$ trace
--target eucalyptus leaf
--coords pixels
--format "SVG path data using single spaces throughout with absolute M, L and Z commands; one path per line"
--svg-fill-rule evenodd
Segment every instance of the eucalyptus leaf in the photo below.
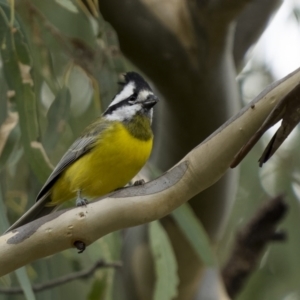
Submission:
M 105 275 L 104 277 L 100 279 L 96 279 L 93 283 L 92 287 L 87 297 L 87 300 L 94 300 L 103 299 L 105 294 L 105 292 L 107 285 L 106 283 L 107 279 Z
M 117 261 L 120 259 L 122 243 L 120 232 L 114 232 L 105 236 L 100 239 L 90 247 L 86 249 L 88 255 L 91 260 L 94 261 L 101 259 L 108 262 Z M 100 280 L 103 284 L 105 281 L 105 288 L 98 289 L 93 285 L 89 295 L 89 299 L 98 299 L 113 300 L 113 283 L 116 270 L 113 268 L 104 268 L 98 271 L 100 276 L 96 275 L 93 277 L 97 280 L 95 281 Z M 98 293 L 102 293 L 102 297 L 98 298 L 91 298 L 98 294 Z
M 0 18 L 0 28 L 3 28 L 0 32 L 0 40 L 2 40 L 1 54 L 3 61 L 3 69 L 6 82 L 10 90 L 14 91 L 15 93 L 14 99 L 17 105 L 17 109 L 19 114 L 20 126 L 22 133 L 22 141 L 27 159 L 36 175 L 42 182 L 45 181 L 52 169 L 50 164 L 41 146 L 37 141 L 39 136 L 39 132 L 37 116 L 37 109 L 36 100 L 33 88 L 33 80 L 31 77 L 30 70 L 31 66 L 23 64 L 18 55 L 16 48 L 21 47 L 23 52 L 25 50 L 24 43 L 26 43 L 25 37 L 22 35 L 21 31 L 15 28 L 13 33 L 7 22 L 8 15 L 3 15 L 3 9 Z
M 155 221 L 149 224 L 149 232 L 150 244 L 154 262 L 156 278 L 153 300 L 169 300 L 174 299 L 177 295 L 177 288 L 179 281 L 177 270 L 177 264 L 175 256 L 172 247 L 171 243 L 167 234 L 162 226 L 159 221 Z
M 9 222 L 7 216 L 7 211 L 4 200 L 2 194 L 2 190 L 0 185 L 0 229 L 1 233 L 5 231 L 9 226 Z
M 55 0 L 57 3 L 68 10 L 73 13 L 77 13 L 79 12 L 77 8 L 73 3 L 71 0 Z
M 60 134 L 63 129 L 63 124 L 67 122 L 69 117 L 70 111 L 71 95 L 68 87 L 64 86 L 58 93 L 55 98 L 50 107 L 47 114 L 48 124 L 46 131 L 44 137 L 45 135 L 44 145 L 46 149 L 50 149 L 54 147 L 59 139 Z
M 1 153 L 0 154 L 0 172 L 11 156 L 13 154 L 15 154 L 14 151 L 16 145 L 20 138 L 20 130 L 19 126 L 15 126 L 11 131 L 8 136 L 5 144 Z
M 34 300 L 36 299 L 28 276 L 26 272 L 26 268 L 24 267 L 17 269 L 15 272 L 17 276 L 19 282 L 22 288 L 26 299 L 29 300 Z
M 29 278 L 26 272 L 26 268 L 22 267 L 15 271 L 18 280 L 23 290 L 26 299 L 29 300 L 34 300 L 35 298 Z M 9 226 L 9 222 L 7 218 L 6 212 L 6 208 L 2 194 L 1 185 L 0 188 L 0 228 L 1 232 L 4 232 Z
M 62 0 L 58 1 L 35 1 L 36 7 L 40 9 L 49 23 L 49 26 L 55 30 L 59 29 L 58 33 L 62 38 L 69 37 L 69 41 L 75 40 L 79 40 L 83 42 L 83 44 L 90 48 L 94 49 L 96 45 L 95 34 L 92 25 L 90 21 L 84 12 L 77 7 L 78 13 L 74 13 L 71 8 L 70 1 Z M 75 5 L 75 1 L 71 4 Z
M 200 260 L 204 262 L 208 266 L 215 266 L 216 262 L 215 261 L 214 256 L 207 233 L 198 219 L 188 204 L 184 204 L 172 212 L 172 216 L 176 221 L 179 227 L 185 235 L 193 248 L 198 255 Z

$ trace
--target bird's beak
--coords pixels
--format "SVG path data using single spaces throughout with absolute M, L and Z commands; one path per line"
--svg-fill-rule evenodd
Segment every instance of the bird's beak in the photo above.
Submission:
M 154 95 L 149 95 L 147 98 L 147 99 L 143 104 L 144 107 L 148 109 L 150 109 L 160 100 Z

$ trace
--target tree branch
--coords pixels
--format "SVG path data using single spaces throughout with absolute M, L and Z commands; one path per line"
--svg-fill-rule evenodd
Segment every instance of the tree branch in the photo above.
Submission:
M 189 153 L 176 165 L 162 176 L 141 186 L 130 187 L 117 191 L 95 201 L 86 206 L 56 212 L 36 220 L 0 237 L 0 277 L 34 260 L 59 252 L 68 248 L 72 248 L 75 241 L 82 241 L 86 246 L 105 235 L 116 230 L 146 223 L 164 217 L 176 208 L 216 182 L 222 177 L 229 167 L 236 153 L 261 125 L 275 105 L 297 85 L 300 80 L 300 69 L 298 69 L 283 79 L 274 83 L 267 88 L 248 105 L 233 117 L 203 142 Z
M 284 239 L 284 235 L 276 233 L 276 227 L 284 216 L 287 210 L 287 205 L 284 201 L 282 196 L 278 196 L 271 200 L 262 207 L 253 218 L 237 235 L 234 247 L 233 248 L 232 253 L 222 272 L 225 285 L 229 296 L 233 298 L 238 294 L 247 279 L 256 266 L 265 246 L 271 241 L 277 240 L 276 241 Z
M 33 285 L 32 288 L 34 292 L 40 292 L 66 283 L 79 279 L 84 279 L 89 277 L 93 275 L 96 270 L 100 268 L 118 268 L 122 267 L 122 263 L 120 262 L 106 262 L 103 260 L 98 260 L 94 265 L 87 269 L 82 271 L 75 272 L 65 276 L 46 282 L 47 283 L 37 284 Z M 21 294 L 24 292 L 22 288 L 18 287 L 16 287 L 4 288 L 0 287 L 0 293 L 5 294 Z
M 237 154 L 234 159 L 231 165 L 232 168 L 236 167 L 260 139 L 266 131 L 281 120 L 283 121 L 280 126 L 267 146 L 259 160 L 259 165 L 260 167 L 274 154 L 289 135 L 295 127 L 300 121 L 300 84 L 299 84 L 293 89 L 275 105 L 273 109 L 262 125 L 257 131 L 241 149 Z
M 274 13 L 279 8 L 283 1 L 281 0 L 254 0 L 240 14 L 237 19 L 236 29 L 234 42 L 233 53 L 235 64 L 237 69 L 240 70 L 244 64 L 244 58 L 246 53 L 249 49 L 259 38 L 265 29 Z

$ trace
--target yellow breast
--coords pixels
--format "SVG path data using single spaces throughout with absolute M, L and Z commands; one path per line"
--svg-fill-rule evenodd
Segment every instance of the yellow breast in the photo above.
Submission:
M 51 199 L 50 205 L 56 205 L 75 197 L 78 190 L 81 190 L 83 196 L 90 198 L 101 196 L 125 185 L 135 176 L 144 165 L 150 156 L 153 140 L 153 136 L 147 140 L 140 140 L 131 135 L 127 129 L 120 123 L 115 123 L 107 129 L 99 134 L 99 138 L 92 150 L 77 160 L 65 170 L 52 188 Z

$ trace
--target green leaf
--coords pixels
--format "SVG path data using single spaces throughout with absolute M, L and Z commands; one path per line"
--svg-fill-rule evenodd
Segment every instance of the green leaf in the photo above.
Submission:
M 0 172 L 9 159 L 15 152 L 16 145 L 20 138 L 20 129 L 18 125 L 16 125 L 11 131 L 8 136 L 5 144 L 1 153 L 0 154 Z
M 90 20 L 86 14 L 77 6 L 77 12 L 75 13 L 72 9 L 70 5 L 70 1 L 64 0 L 58 1 L 35 1 L 35 5 L 43 14 L 49 23 L 50 27 L 55 28 L 59 30 L 59 34 L 64 38 L 69 37 L 69 41 L 75 40 L 79 40 L 82 42 L 82 46 L 86 46 L 94 50 L 96 46 L 96 41 L 95 36 L 94 29 Z M 83 59 L 84 57 L 81 53 L 80 57 Z M 73 4 L 76 5 L 76 1 L 73 1 Z M 40 25 L 44 28 L 44 23 Z M 46 28 L 48 32 L 50 30 Z M 85 48 L 80 48 L 83 50 Z
M 93 283 L 92 287 L 87 297 L 88 300 L 93 300 L 104 299 L 105 292 L 107 284 L 107 276 L 104 275 L 103 278 L 100 279 L 96 279 Z
M 18 59 L 22 64 L 30 66 L 32 64 L 32 60 L 29 52 L 28 45 L 25 41 L 22 35 L 20 30 L 20 34 L 18 33 L 14 36 L 15 38 L 15 42 L 16 48 L 15 48 Z
M 37 116 L 37 107 L 35 95 L 32 87 L 33 83 L 30 72 L 30 66 L 22 63 L 30 61 L 29 57 L 29 53 L 24 53 L 29 50 L 25 47 L 26 41 L 20 30 L 15 27 L 13 31 L 7 22 L 8 16 L 0 6 L 0 37 L 1 45 L 0 50 L 3 63 L 3 72 L 9 89 L 15 92 L 15 96 L 10 100 L 15 101 L 19 115 L 19 119 L 22 141 L 27 159 L 31 166 L 36 176 L 43 182 L 47 179 L 52 169 L 50 164 L 40 143 L 37 142 L 39 138 L 39 130 Z M 19 47 L 19 51 L 15 50 Z M 22 58 L 19 57 L 21 54 Z
M 43 143 L 46 149 L 50 149 L 54 147 L 58 141 L 61 133 L 62 127 L 62 123 L 67 122 L 70 112 L 71 95 L 68 87 L 64 86 L 58 93 L 55 98 L 50 107 L 47 114 L 48 124 L 45 134 L 45 139 Z
M 24 294 L 27 300 L 35 300 L 35 296 L 33 292 L 32 288 L 28 275 L 27 275 L 25 267 L 22 267 L 15 271 L 18 280 L 24 292 Z M 6 207 L 3 200 L 1 186 L 0 188 L 0 228 L 1 232 L 4 232 L 9 226 L 9 224 L 6 213 Z
M 2 190 L 0 185 L 0 231 L 1 233 L 5 231 L 9 226 L 9 222 L 7 218 L 6 209 L 6 208 L 3 197 L 2 196 Z
M 94 261 L 99 259 L 99 253 L 101 253 L 100 257 L 106 261 L 115 261 L 120 259 L 122 244 L 122 240 L 121 235 L 119 231 L 108 234 L 99 240 L 91 247 L 87 247 L 87 252 L 90 258 Z M 105 289 L 101 292 L 103 293 L 102 297 L 96 299 L 101 299 L 110 300 L 114 299 L 113 296 L 113 290 L 114 286 L 113 283 L 116 270 L 112 268 L 108 268 L 106 269 L 102 269 L 101 272 L 105 278 Z
M 149 224 L 149 232 L 150 244 L 154 262 L 155 267 L 156 279 L 154 294 L 153 300 L 168 300 L 174 299 L 177 295 L 177 286 L 179 281 L 177 273 L 177 264 L 175 256 L 169 239 L 167 234 L 164 229 L 158 221 L 155 221 Z
M 58 4 L 67 9 L 71 12 L 73 13 L 77 13 L 79 12 L 77 8 L 73 3 L 71 0 L 55 0 Z
M 216 264 L 213 252 L 211 248 L 210 242 L 206 232 L 202 225 L 195 215 L 193 211 L 188 204 L 184 204 L 172 212 L 172 215 L 179 227 L 185 235 L 198 255 L 199 255 L 200 260 L 204 262 L 208 266 L 215 266 Z
M 22 289 L 23 289 L 24 293 L 25 296 L 27 300 L 34 300 L 36 299 L 33 291 L 32 288 L 28 275 L 27 275 L 25 267 L 24 267 L 17 269 L 15 272 Z

